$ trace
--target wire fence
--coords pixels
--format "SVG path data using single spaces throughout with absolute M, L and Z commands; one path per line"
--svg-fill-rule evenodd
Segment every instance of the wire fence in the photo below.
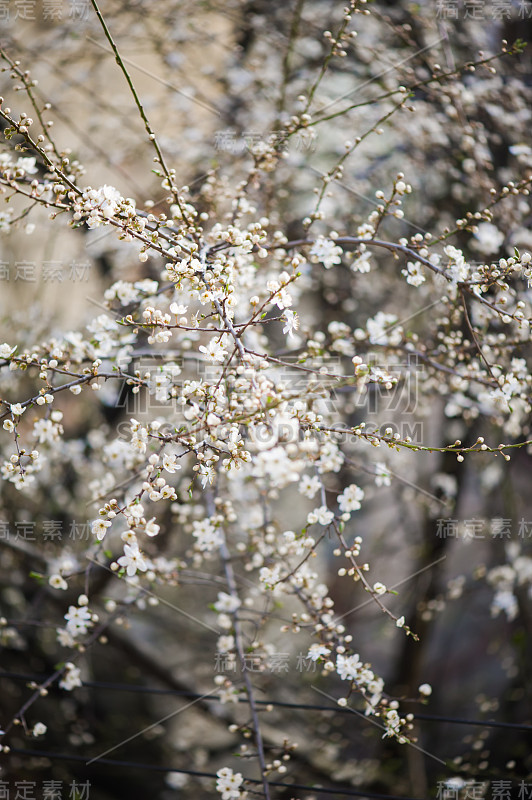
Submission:
M 92 763 L 113 767 L 122 767 L 131 770 L 140 770 L 167 774 L 174 773 L 194 778 L 216 780 L 216 773 L 175 767 L 171 765 L 160 765 L 101 757 L 91 760 L 87 756 L 36 749 L 10 747 L 9 752 L 24 758 L 36 757 L 59 761 L 83 763 L 88 766 Z M 84 681 L 81 688 L 179 697 L 195 700 L 200 699 L 211 702 L 220 702 L 219 695 L 207 695 L 185 690 L 162 688 L 115 682 L 93 681 Z M 311 785 L 269 780 L 268 785 L 279 789 L 305 791 L 328 796 L 370 798 L 377 800 L 417 800 L 405 795 L 393 795 L 364 790 L 335 788 L 331 786 Z M 532 731 L 532 724 L 503 722 L 494 720 L 482 720 L 413 713 L 413 718 L 419 721 L 474 726 L 486 728 L 503 728 L 518 731 Z M 339 714 L 352 713 L 351 709 L 317 704 L 296 703 L 271 700 L 257 700 L 256 705 L 263 707 L 269 706 L 303 711 L 332 712 Z M 39 685 L 49 676 L 28 675 L 9 671 L 0 671 L 0 678 L 24 681 Z M 260 786 L 263 781 L 246 777 L 246 784 Z M 239 702 L 246 703 L 246 698 L 239 698 Z

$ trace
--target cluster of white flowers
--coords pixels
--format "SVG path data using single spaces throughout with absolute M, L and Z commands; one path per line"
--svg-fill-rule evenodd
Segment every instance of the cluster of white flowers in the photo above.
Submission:
M 368 319 L 366 326 L 367 333 L 370 343 L 374 344 L 383 345 L 387 344 L 392 345 L 396 345 L 401 342 L 403 334 L 402 326 L 397 324 L 397 315 L 380 311 L 372 318 Z M 364 331 L 360 331 L 363 337 L 365 335 Z M 355 331 L 355 336 L 357 335 L 357 331 Z
M 205 519 L 193 522 L 193 535 L 196 540 L 197 546 L 201 551 L 211 552 L 217 550 L 223 542 L 223 533 L 213 525 L 209 519 Z
M 319 236 L 313 244 L 310 250 L 310 255 L 314 261 L 318 261 L 322 263 L 325 268 L 329 269 L 336 265 L 341 263 L 341 257 L 343 253 L 342 248 L 335 244 L 334 240 Z
M 448 256 L 449 260 L 446 272 L 452 283 L 456 285 L 457 283 L 467 281 L 470 276 L 470 266 L 466 261 L 463 252 L 451 245 L 447 245 L 444 249 L 444 253 Z
M 384 682 L 381 677 L 376 676 L 370 668 L 362 663 L 358 654 L 346 656 L 342 654 L 338 654 L 336 658 L 336 671 L 342 680 L 354 681 L 361 692 L 362 692 L 366 702 L 366 714 L 372 714 L 381 699 L 384 686 Z
M 353 648 L 349 624 L 337 614 L 329 575 L 362 593 L 386 616 L 397 639 L 414 634 L 392 604 L 393 572 L 382 582 L 374 564 L 358 559 L 365 545 L 353 514 L 383 496 L 391 500 L 392 475 L 411 506 L 420 495 L 419 514 L 431 515 L 439 499 L 422 487 L 424 475 L 409 475 L 416 449 L 483 458 L 487 451 L 509 461 L 506 445 L 464 444 L 472 423 L 498 425 L 522 446 L 529 427 L 532 381 L 528 360 L 531 296 L 522 278 L 530 278 L 532 257 L 516 252 L 491 264 L 470 263 L 471 248 L 493 258 L 511 239 L 511 226 L 526 224 L 530 178 L 510 185 L 487 207 L 458 221 L 453 234 L 446 218 L 434 234 L 406 228 L 408 204 L 420 203 L 403 173 L 384 176 L 370 214 L 343 210 L 333 191 L 357 143 L 348 142 L 336 166 L 315 189 L 316 205 L 301 222 L 307 238 L 290 241 L 283 225 L 285 203 L 274 196 L 283 175 L 272 175 L 282 157 L 270 141 L 251 144 L 252 169 L 236 164 L 236 181 L 214 169 L 193 187 L 177 187 L 175 169 L 167 167 L 153 133 L 157 182 L 164 190 L 164 214 L 147 200 L 143 211 L 111 185 L 83 188 L 82 169 L 54 147 L 50 135 L 28 139 L 28 116 L 12 119 L 2 106 L 0 115 L 36 157 L 0 153 L 0 193 L 19 194 L 23 218 L 37 205 L 81 230 L 111 225 L 116 231 L 110 273 L 103 306 L 81 331 L 56 332 L 37 344 L 25 327 L 16 344 L 0 343 L 2 477 L 20 490 L 24 515 L 48 496 L 67 520 L 86 508 L 92 537 L 56 558 L 45 547 L 43 576 L 53 590 L 73 592 L 88 559 L 109 578 L 117 593 L 90 603 L 110 616 L 100 623 L 85 594 L 72 604 L 67 594 L 63 628 L 54 623 L 57 644 L 81 656 L 108 624 L 127 624 L 128 609 L 142 611 L 160 602 L 153 589 L 198 581 L 204 586 L 205 615 L 218 626 L 210 643 L 227 670 L 242 671 L 242 652 L 253 654 L 260 672 L 281 651 L 266 622 L 276 604 L 283 609 L 281 633 L 303 634 L 311 665 L 346 682 L 384 726 L 386 734 L 404 744 L 411 723 L 385 694 L 383 681 Z M 480 130 L 451 124 L 454 104 L 445 102 L 441 120 L 422 114 L 415 141 L 466 152 L 463 175 L 474 175 L 476 159 L 490 160 Z M 390 403 L 393 420 L 380 413 L 393 390 L 408 383 L 412 363 L 421 364 L 412 419 L 436 411 L 442 419 L 429 430 L 446 444 L 420 444 L 390 428 L 402 411 Z M 487 571 L 487 583 L 495 590 L 490 613 L 516 619 L 518 590 L 532 586 L 532 558 L 510 550 L 507 563 Z M 245 797 L 243 776 L 226 766 L 218 771 L 216 788 L 225 800 Z M 308 109 L 294 117 L 282 108 L 279 133 L 292 136 L 315 124 Z M 238 702 L 240 682 L 219 674 L 215 681 L 221 702 Z M 80 668 L 68 661 L 59 685 L 68 692 L 82 685 Z M 443 473 L 430 486 L 457 500 L 459 479 Z M 491 220 L 506 194 L 512 203 L 496 226 Z M 16 213 L 0 212 L 0 230 L 17 225 Z M 464 205 L 474 186 L 454 184 L 453 190 Z M 370 174 L 369 164 L 362 146 L 355 174 Z M 344 19 L 346 26 L 362 5 L 350 0 Z M 330 573 L 328 542 L 342 566 Z M 262 757 L 259 730 L 252 714 L 255 751 Z M 331 50 L 335 58 L 349 42 L 342 34 Z M 305 203 L 294 187 L 294 221 Z M 385 452 L 376 463 L 366 457 L 373 447 Z M 420 685 L 418 702 L 430 696 L 430 685 Z M 249 703 L 256 689 L 242 674 Z M 284 769 L 280 756 L 263 773 Z M 448 243 L 459 231 L 462 250 Z M 32 735 L 42 735 L 47 727 L 36 722 Z M 528 158 L 527 151 L 516 149 L 515 158 Z
M 532 558 L 521 553 L 519 547 L 508 547 L 509 563 L 497 566 L 490 570 L 487 575 L 487 581 L 494 588 L 495 592 L 491 605 L 491 615 L 497 617 L 502 610 L 510 622 L 518 615 L 518 602 L 516 591 L 518 587 L 527 587 L 530 595 L 532 584 Z
M 65 665 L 65 671 L 62 678 L 59 683 L 59 687 L 67 691 L 71 691 L 76 688 L 82 686 L 81 675 L 80 669 L 70 662 Z
M 23 178 L 27 175 L 35 175 L 38 171 L 35 157 L 29 156 L 19 157 L 15 162 L 9 153 L 4 152 L 0 154 L 0 173 L 7 179 L 19 179 Z
M 221 769 L 217 773 L 216 789 L 221 795 L 222 800 L 237 800 L 244 797 L 244 794 L 240 788 L 243 782 L 243 777 L 241 773 L 234 773 L 232 769 L 226 767 Z
M 307 525 L 319 524 L 325 526 L 329 525 L 334 519 L 334 513 L 326 508 L 328 506 L 323 505 L 315 509 L 307 515 Z
M 135 202 L 131 199 L 124 199 L 116 188 L 106 184 L 98 189 L 87 187 L 83 192 L 80 199 L 73 204 L 74 220 L 80 220 L 85 216 L 87 226 L 92 229 L 107 223 L 111 220 L 122 214 L 131 216 L 135 215 Z
M 144 297 L 156 294 L 159 285 L 158 282 L 150 279 L 144 279 L 133 283 L 122 280 L 117 281 L 108 289 L 104 293 L 105 300 L 109 302 L 117 298 L 123 307 L 139 301 Z
M 86 634 L 88 630 L 94 623 L 94 616 L 87 606 L 88 598 L 81 596 L 77 602 L 84 601 L 78 607 L 71 605 L 64 617 L 67 621 L 66 630 L 73 638 Z

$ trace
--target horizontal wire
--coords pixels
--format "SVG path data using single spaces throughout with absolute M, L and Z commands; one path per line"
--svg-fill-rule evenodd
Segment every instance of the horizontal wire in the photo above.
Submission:
M 367 798 L 373 798 L 377 800 L 415 800 L 415 798 L 404 796 L 390 795 L 366 791 L 351 790 L 347 789 L 343 790 L 326 787 L 319 787 L 293 783 L 285 783 L 277 781 L 268 781 L 268 785 L 288 789 L 294 789 L 308 791 L 321 794 Z M 158 765 L 154 765 L 104 758 L 100 758 L 92 762 L 116 767 L 121 766 L 136 769 L 159 772 L 173 772 L 198 777 L 215 779 L 219 777 L 214 773 L 203 772 Z M 37 757 L 69 761 L 83 762 L 87 765 L 87 756 L 56 753 L 46 751 L 17 748 L 10 748 L 10 752 L 29 757 Z M 257 779 L 245 778 L 243 782 L 262 785 L 263 781 Z
M 216 702 L 220 700 L 218 695 L 211 695 L 207 697 L 203 694 L 185 690 L 166 689 L 154 688 L 131 684 L 91 681 L 84 681 L 82 686 L 90 688 L 102 689 L 159 695 L 170 695 L 186 697 L 192 699 L 203 699 Z M 505 728 L 532 731 L 532 724 L 475 720 L 424 714 L 417 714 L 412 712 L 414 718 L 418 720 L 496 728 Z M 256 705 L 305 710 L 314 710 L 318 711 L 351 714 L 353 710 L 346 708 L 313 704 L 301 704 L 271 700 L 256 700 Z M 38 684 L 48 676 L 41 678 L 11 672 L 1 671 L 0 678 L 4 677 L 23 680 L 33 681 Z M 246 698 L 239 698 L 239 702 L 246 703 Z

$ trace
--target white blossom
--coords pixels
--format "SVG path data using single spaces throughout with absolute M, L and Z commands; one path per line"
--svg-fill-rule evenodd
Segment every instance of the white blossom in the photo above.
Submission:
M 108 528 L 111 527 L 111 522 L 107 520 L 101 518 L 92 522 L 91 527 L 92 532 L 100 542 L 105 536 Z
M 205 518 L 205 520 L 193 522 L 193 535 L 196 539 L 199 550 L 204 551 L 211 551 L 219 548 L 223 543 L 223 535 L 221 531 L 215 528 L 209 520 Z
M 226 357 L 227 353 L 222 344 L 214 338 L 212 338 L 207 346 L 200 345 L 199 350 L 205 354 L 213 363 L 222 363 Z
M 148 568 L 145 560 L 138 547 L 139 546 L 124 544 L 124 555 L 117 559 L 118 564 L 122 567 L 126 569 L 126 572 L 129 577 L 136 575 L 137 571 L 146 572 Z
M 341 263 L 342 249 L 335 244 L 333 240 L 319 236 L 313 244 L 310 251 L 310 255 L 316 260 L 321 262 L 327 270 L 335 265 Z
M 316 661 L 323 656 L 328 656 L 331 652 L 330 648 L 326 647 L 326 646 L 319 643 L 315 643 L 310 646 L 307 657 L 311 659 L 312 661 Z
M 163 468 L 168 472 L 173 474 L 182 467 L 177 463 L 177 456 L 174 454 L 168 455 L 170 454 L 163 454 Z
M 54 574 L 49 577 L 48 584 L 54 588 L 64 590 L 68 590 L 68 584 L 60 574 Z
M 232 769 L 228 768 L 222 768 L 216 773 L 218 777 L 216 785 L 216 789 L 221 795 L 222 800 L 238 800 L 241 796 L 240 786 L 243 784 L 243 777 L 241 773 L 234 773 Z
M 320 480 L 317 476 L 313 476 L 303 475 L 300 480 L 299 486 L 299 490 L 302 494 L 311 499 L 315 496 L 316 492 L 320 490 L 321 484 Z
M 381 462 L 377 462 L 374 464 L 375 470 L 375 484 L 380 487 L 381 486 L 386 486 L 386 487 L 391 485 L 391 474 L 388 468 L 385 463 Z
M 92 616 L 88 608 L 83 605 L 79 607 L 71 605 L 64 617 L 67 621 L 66 629 L 71 636 L 75 638 L 80 635 L 84 635 L 92 625 Z
M 362 666 L 359 655 L 355 654 L 349 656 L 345 656 L 342 654 L 338 654 L 336 660 L 336 671 L 342 680 L 357 680 Z
M 357 510 L 361 508 L 361 502 L 364 497 L 364 492 L 361 488 L 354 484 L 350 484 L 338 498 L 339 509 L 340 508 L 342 512 L 349 512 Z
M 317 523 L 324 526 L 328 525 L 332 522 L 334 518 L 334 514 L 332 511 L 328 510 L 326 506 L 322 505 L 314 510 L 308 514 L 307 519 L 307 524 L 311 525 Z
M 16 348 L 6 343 L 2 343 L 4 344 L 0 344 L 0 357 L 3 358 L 7 358 L 13 354 Z
M 285 319 L 285 324 L 283 328 L 283 333 L 288 334 L 289 338 L 294 336 L 294 330 L 297 330 L 299 327 L 299 319 L 296 313 L 289 308 L 285 308 L 283 315 Z
M 44 723 L 40 722 L 36 722 L 32 730 L 33 737 L 37 737 L 45 734 L 47 730 L 47 726 Z
M 477 230 L 474 234 L 474 239 L 472 243 L 472 247 L 485 254 L 492 256 L 498 252 L 504 241 L 505 237 L 503 233 L 494 225 L 488 222 L 482 222 L 477 226 Z
M 421 262 L 417 261 L 415 262 L 408 262 L 406 269 L 402 269 L 402 274 L 406 276 L 406 282 L 411 285 L 417 287 L 421 285 L 426 281 L 425 276 L 422 270 Z
M 65 665 L 65 672 L 62 679 L 59 683 L 59 687 L 64 689 L 67 691 L 71 691 L 75 688 L 82 686 L 81 676 L 80 670 L 71 663 L 70 662 Z
M 218 612 L 230 614 L 235 612 L 241 605 L 241 600 L 238 598 L 221 591 L 218 595 L 218 599 L 214 605 L 214 607 Z

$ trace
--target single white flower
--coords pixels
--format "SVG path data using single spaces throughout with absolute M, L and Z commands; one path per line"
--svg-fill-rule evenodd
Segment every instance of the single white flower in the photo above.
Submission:
M 321 656 L 326 656 L 330 654 L 331 650 L 324 645 L 319 643 L 315 643 L 310 646 L 307 657 L 313 661 L 317 661 Z
M 314 497 L 316 493 L 320 489 L 321 485 L 319 478 L 315 476 L 302 475 L 299 486 L 299 492 L 310 499 Z
M 50 576 L 50 577 L 48 582 L 50 586 L 57 589 L 66 590 L 68 589 L 68 584 L 60 574 L 54 574 Z
M 168 472 L 172 474 L 181 469 L 181 465 L 177 464 L 177 456 L 174 454 L 163 454 L 163 468 Z
M 153 537 L 158 534 L 160 530 L 160 526 L 155 523 L 155 517 L 147 521 L 145 528 L 145 532 L 147 536 Z
M 111 522 L 107 520 L 103 519 L 100 519 L 93 521 L 91 527 L 92 533 L 96 535 L 96 537 L 100 542 L 104 537 L 108 529 L 111 525 Z
M 47 730 L 47 726 L 43 723 L 41 722 L 37 722 L 34 726 L 32 732 L 33 736 L 37 737 L 45 734 Z
M 21 169 L 27 174 L 36 174 L 38 170 L 36 166 L 36 157 L 19 157 L 15 165 L 17 169 Z
M 3 358 L 7 358 L 13 354 L 16 348 L 6 343 L 2 343 L 4 344 L 0 344 L 0 357 Z
M 402 274 L 406 277 L 406 282 L 411 285 L 417 287 L 423 284 L 426 280 L 422 270 L 421 262 L 417 261 L 415 262 L 408 262 L 406 269 L 401 270 Z
M 140 503 L 134 503 L 133 505 L 129 506 L 128 511 L 131 516 L 136 520 L 140 520 L 144 515 L 144 506 Z
M 375 482 L 377 486 L 391 486 L 391 474 L 389 470 L 383 462 L 379 462 L 374 464 L 375 470 Z
M 235 638 L 231 635 L 223 635 L 218 638 L 217 644 L 217 650 L 222 653 L 226 653 L 235 649 Z
M 169 309 L 171 313 L 178 317 L 185 315 L 188 309 L 188 306 L 182 304 L 178 304 L 174 302 L 170 305 Z
M 200 352 L 203 352 L 212 362 L 217 363 L 222 363 L 226 357 L 227 353 L 222 344 L 213 338 L 209 343 L 207 347 L 200 345 L 199 348 Z
M 119 565 L 126 569 L 127 576 L 131 577 L 135 575 L 137 571 L 146 572 L 148 567 L 138 547 L 126 544 L 124 546 L 124 555 L 117 559 Z
M 63 679 L 59 683 L 59 687 L 69 691 L 77 687 L 82 686 L 82 682 L 80 676 L 80 670 L 69 661 L 65 666 L 65 673 Z
M 294 337 L 294 330 L 298 330 L 299 326 L 299 318 L 297 314 L 289 308 L 285 308 L 283 315 L 285 319 L 285 324 L 283 328 L 283 333 L 286 334 L 290 337 Z
M 71 634 L 67 630 L 66 628 L 56 628 L 57 640 L 62 647 L 74 648 L 75 644 L 75 641 Z
M 364 492 L 361 488 L 354 484 L 350 484 L 338 498 L 339 507 L 343 513 L 357 510 L 361 508 L 361 502 L 364 497 Z
M 214 606 L 217 611 L 221 613 L 234 613 L 241 605 L 241 600 L 238 598 L 224 592 L 220 592 L 218 595 L 218 599 Z
M 201 476 L 201 480 L 202 488 L 206 487 L 207 483 L 212 484 L 215 476 L 215 471 L 213 467 L 201 463 L 199 471 L 199 475 Z

